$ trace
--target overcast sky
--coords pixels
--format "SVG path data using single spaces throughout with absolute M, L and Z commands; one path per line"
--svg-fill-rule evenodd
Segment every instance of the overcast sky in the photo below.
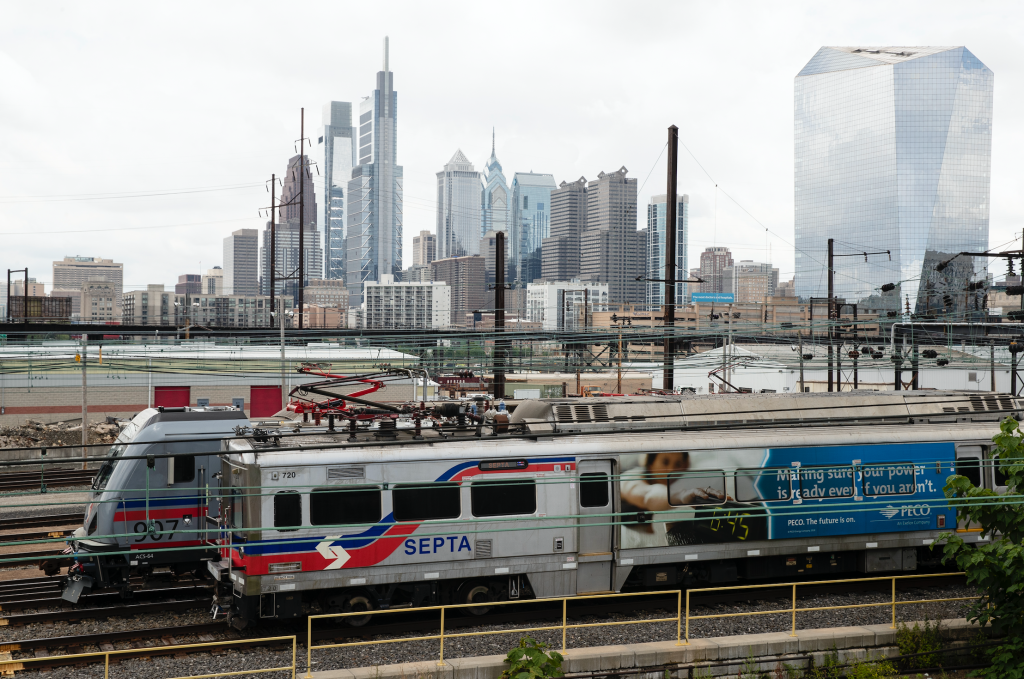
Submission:
M 515 171 L 549 172 L 560 182 L 625 167 L 640 182 L 640 221 L 649 196 L 665 192 L 665 137 L 671 123 L 680 128 L 680 147 L 679 190 L 690 195 L 690 266 L 707 245 L 728 245 L 737 258 L 773 261 L 786 281 L 793 273 L 793 78 L 821 45 L 909 46 L 964 45 L 995 73 L 990 246 L 1010 241 L 1024 228 L 1024 62 L 1022 9 L 1020 3 L 910 2 L 847 3 L 471 2 L 27 2 L 2 0 L 0 32 L 0 269 L 26 267 L 49 288 L 53 261 L 66 255 L 103 256 L 125 264 L 125 289 L 177 282 L 177 276 L 222 264 L 222 239 L 236 229 L 264 227 L 257 210 L 269 205 L 264 183 L 272 173 L 283 174 L 299 133 L 299 108 L 306 108 L 307 135 L 317 140 L 321 105 L 331 100 L 358 102 L 371 92 L 382 63 L 383 36 L 389 34 L 398 100 L 398 158 L 405 175 L 405 264 L 410 260 L 412 235 L 435 226 L 435 174 L 459 147 L 481 169 L 490 152 L 492 125 L 497 131 L 497 153 L 510 184 Z

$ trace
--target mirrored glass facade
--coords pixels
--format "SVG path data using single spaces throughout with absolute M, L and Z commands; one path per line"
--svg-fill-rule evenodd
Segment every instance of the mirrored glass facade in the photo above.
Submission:
M 511 251 L 509 266 L 509 276 L 511 281 L 521 287 L 542 277 L 542 241 L 550 235 L 550 206 L 551 192 L 557 188 L 553 176 L 548 174 L 518 172 L 514 175 L 512 187 L 512 219 L 510 231 Z
M 964 47 L 822 47 L 795 78 L 795 193 L 796 295 L 822 297 L 827 294 L 826 265 L 827 239 L 834 238 L 836 255 L 889 250 L 891 254 L 835 259 L 835 295 L 881 310 L 925 312 L 942 308 L 944 294 L 961 303 L 965 281 L 985 276 L 988 261 L 965 259 L 937 273 L 934 265 L 962 251 L 988 250 L 993 82 L 993 73 Z M 886 283 L 896 283 L 897 290 L 883 294 L 880 289 Z
M 651 196 L 647 211 L 648 236 L 647 241 L 647 278 L 665 280 L 666 217 L 667 194 Z M 689 198 L 687 194 L 677 195 L 676 242 L 676 280 L 686 279 L 688 275 L 687 247 L 688 243 L 688 208 Z M 649 309 L 660 310 L 664 302 L 664 283 L 647 281 L 646 302 Z M 675 299 L 677 306 L 686 303 L 688 287 L 686 283 L 676 283 Z

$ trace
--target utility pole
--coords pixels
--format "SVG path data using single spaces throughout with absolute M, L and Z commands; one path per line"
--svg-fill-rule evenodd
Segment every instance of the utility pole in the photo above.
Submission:
M 995 364 L 994 357 L 994 344 L 990 344 L 990 391 L 994 393 L 997 391 L 996 382 Z
M 82 407 L 81 411 L 82 425 L 82 435 L 81 437 L 83 449 L 83 469 L 87 469 L 88 447 L 88 433 L 87 418 L 88 414 L 87 399 L 87 360 L 88 338 L 88 334 L 82 334 L 81 366 L 82 370 Z
M 304 107 L 300 111 L 300 138 L 299 142 L 300 152 L 299 177 L 299 249 L 298 304 L 298 326 L 301 331 L 303 324 L 302 312 L 303 308 L 303 298 L 305 279 L 304 234 L 305 229 L 304 218 L 305 169 L 304 150 L 305 139 L 304 134 Z
M 834 354 L 833 339 L 834 305 L 834 286 L 833 267 L 834 251 L 833 253 L 834 240 L 829 238 L 827 244 L 827 286 L 828 308 L 827 318 L 828 360 L 828 392 L 833 392 L 834 381 L 833 368 L 833 358 Z
M 276 289 L 276 217 L 275 213 L 276 193 L 276 175 L 272 173 L 271 186 L 271 192 L 272 196 L 270 210 L 271 219 L 270 242 L 270 285 L 269 289 L 271 320 L 271 327 L 273 327 L 273 315 L 275 311 Z
M 673 125 L 668 128 L 668 166 L 665 228 L 666 226 L 664 280 L 664 305 L 663 318 L 665 333 L 663 359 L 663 390 L 670 392 L 674 392 L 674 371 L 675 343 L 674 339 L 676 268 L 677 188 L 677 166 L 678 128 Z
M 278 317 L 280 329 L 280 350 L 281 372 L 281 408 L 283 411 L 287 404 L 286 375 L 285 346 L 284 310 L 285 306 L 284 301 L 285 296 L 282 290 L 281 303 L 278 310 Z
M 621 327 L 618 334 L 617 368 L 617 382 L 616 393 L 621 394 L 622 393 L 622 340 Z
M 495 304 L 494 327 L 496 338 L 494 349 L 494 399 L 504 399 L 506 386 L 504 352 L 506 343 L 502 337 L 505 327 L 505 302 L 504 298 L 505 284 L 505 235 L 504 231 L 497 231 L 496 236 L 495 261 L 496 277 L 494 289 L 495 293 Z
M 800 393 L 804 393 L 804 363 L 803 348 L 802 333 L 799 336 L 799 346 L 800 374 L 800 380 L 799 378 L 800 386 Z

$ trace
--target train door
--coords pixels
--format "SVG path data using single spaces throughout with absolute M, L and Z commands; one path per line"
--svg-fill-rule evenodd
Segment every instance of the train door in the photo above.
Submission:
M 202 501 L 201 479 L 197 469 L 197 459 L 204 459 L 194 454 L 178 454 L 167 459 L 167 486 L 174 490 L 163 517 L 164 531 L 173 531 L 164 537 L 164 542 L 175 543 L 198 544 L 201 537 Z
M 966 446 L 958 446 L 956 450 L 956 466 L 955 473 L 966 477 L 975 487 L 980 488 L 984 487 L 983 473 L 983 451 L 981 446 L 970 445 Z M 974 532 L 980 532 L 981 527 L 977 524 L 960 521 L 957 526 L 957 533 Z
M 612 490 L 612 461 L 608 460 L 581 461 L 577 464 L 578 480 L 578 492 L 579 532 L 577 562 L 577 594 L 611 591 L 611 584 L 613 553 L 612 549 L 614 514 Z

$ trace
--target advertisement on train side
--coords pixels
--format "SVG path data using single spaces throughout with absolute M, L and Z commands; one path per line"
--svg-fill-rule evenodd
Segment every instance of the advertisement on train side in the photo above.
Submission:
M 656 453 L 622 456 L 621 505 L 624 521 L 620 540 L 623 549 L 878 533 L 936 529 L 955 526 L 955 514 L 947 508 L 942 489 L 946 478 L 955 472 L 953 443 L 920 443 L 916 444 L 870 445 Z

